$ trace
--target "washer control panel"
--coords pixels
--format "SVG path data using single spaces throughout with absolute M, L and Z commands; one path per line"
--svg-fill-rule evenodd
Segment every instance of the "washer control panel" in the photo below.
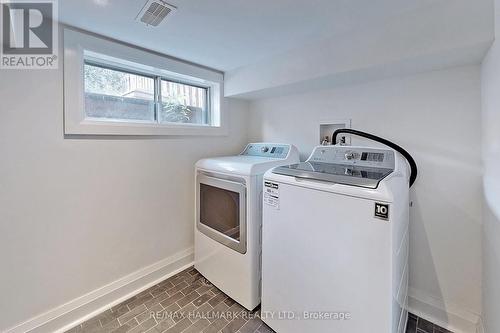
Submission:
M 338 164 L 357 165 L 361 166 L 383 168 L 390 169 L 394 169 L 395 164 L 394 159 L 394 152 L 391 150 L 372 148 L 337 146 L 319 146 L 315 148 L 308 161 L 311 162 Z
M 284 159 L 287 157 L 291 146 L 284 144 L 262 143 L 251 143 L 246 146 L 245 150 L 239 155 L 256 156 Z

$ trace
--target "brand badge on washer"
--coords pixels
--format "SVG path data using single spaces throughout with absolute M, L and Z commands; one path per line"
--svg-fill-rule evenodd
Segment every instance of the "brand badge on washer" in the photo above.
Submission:
M 265 204 L 269 206 L 276 208 L 274 209 L 279 209 L 279 184 L 272 182 L 265 181 L 264 184 L 264 188 L 263 199 Z
M 387 220 L 389 219 L 389 204 L 375 203 L 375 211 L 374 215 L 375 217 L 380 219 Z

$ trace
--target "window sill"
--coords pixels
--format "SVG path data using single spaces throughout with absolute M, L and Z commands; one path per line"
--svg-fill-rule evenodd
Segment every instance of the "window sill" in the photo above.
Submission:
M 163 124 L 143 122 L 114 121 L 112 120 L 98 120 L 86 119 L 80 122 L 73 123 L 69 121 L 65 121 L 65 135 L 114 135 L 155 136 L 179 136 L 183 135 L 212 136 L 223 136 L 228 135 L 226 128 L 206 125 L 190 124 Z

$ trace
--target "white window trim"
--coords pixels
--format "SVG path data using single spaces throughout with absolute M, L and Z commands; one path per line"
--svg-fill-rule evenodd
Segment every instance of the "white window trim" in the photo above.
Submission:
M 223 103 L 223 77 L 222 73 L 156 54 L 115 42 L 106 40 L 69 29 L 65 27 L 64 32 L 64 130 L 66 135 L 171 135 L 176 136 L 181 135 L 220 136 L 228 134 L 228 119 Z M 142 123 L 134 121 L 98 120 L 86 118 L 84 99 L 84 59 L 99 54 L 99 61 L 113 65 L 119 59 L 121 67 L 126 67 L 128 62 L 136 67 L 140 66 L 141 72 L 158 75 L 160 73 L 167 78 L 176 78 L 187 83 L 199 84 L 210 87 L 211 119 L 212 125 L 188 124 L 183 123 L 175 124 Z

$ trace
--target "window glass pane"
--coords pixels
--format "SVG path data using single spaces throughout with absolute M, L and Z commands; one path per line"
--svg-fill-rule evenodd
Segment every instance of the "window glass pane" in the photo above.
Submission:
M 149 77 L 129 73 L 122 71 L 91 65 L 86 63 L 84 66 L 85 86 L 85 109 L 87 117 L 125 120 L 154 121 L 154 79 Z
M 208 124 L 209 122 L 207 108 L 207 95 L 208 89 L 164 80 L 161 81 L 161 106 L 159 112 L 159 120 L 161 123 L 170 122 L 181 123 L 204 124 Z

